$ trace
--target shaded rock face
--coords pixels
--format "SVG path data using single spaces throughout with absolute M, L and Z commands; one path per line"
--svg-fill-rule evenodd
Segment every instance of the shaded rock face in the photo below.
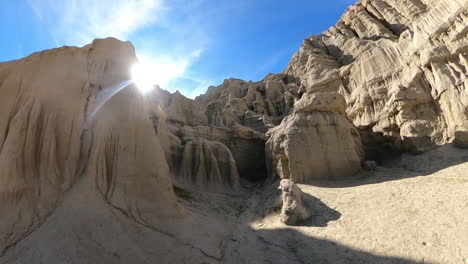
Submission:
M 300 188 L 292 181 L 288 179 L 283 179 L 280 183 L 280 188 L 282 192 L 282 203 L 281 215 L 280 220 L 284 223 L 288 225 L 296 225 L 309 218 L 312 214 L 311 210 L 304 200 L 304 194 Z
M 398 1 L 390 0 L 363 0 L 350 8 L 343 16 L 337 24 L 321 35 L 308 37 L 300 49 L 293 57 L 285 72 L 296 80 L 299 87 L 310 92 L 336 91 L 345 96 L 347 103 L 347 113 L 356 126 L 369 127 L 372 131 L 393 139 L 402 151 L 420 153 L 455 140 L 455 131 L 466 131 L 468 124 L 467 54 L 467 32 L 468 19 L 467 2 L 463 0 L 443 0 L 439 1 L 419 0 Z
M 270 138 L 267 143 L 266 152 L 270 153 L 270 173 L 284 179 L 290 179 L 294 182 L 306 183 L 312 180 L 333 179 L 352 176 L 360 171 L 364 155 L 358 130 L 352 124 L 345 116 L 345 102 L 343 97 L 337 93 L 318 93 L 312 94 L 308 93 L 297 103 L 292 114 L 284 119 L 281 124 L 268 132 Z
M 87 189 L 91 192 L 98 192 L 108 204 L 119 209 L 134 220 L 151 226 L 157 223 L 160 217 L 176 217 L 180 214 L 170 182 L 168 167 L 158 139 L 146 114 L 143 99 L 132 85 L 117 95 L 94 116 L 89 116 L 100 103 L 95 101 L 98 94 L 104 90 L 128 79 L 128 67 L 136 61 L 133 45 L 113 39 L 98 40 L 82 48 L 67 47 L 36 53 L 24 59 L 0 64 L 0 183 L 0 216 L 0 253 L 35 230 L 52 214 L 64 196 L 77 182 L 89 177 L 93 179 Z
M 400 143 L 401 145 L 401 141 L 395 141 L 395 139 L 389 136 L 385 136 L 381 133 L 373 132 L 371 127 L 358 127 L 359 132 L 361 139 L 366 160 L 373 161 L 381 165 L 388 161 L 395 160 L 399 159 L 402 154 Z
M 468 131 L 456 131 L 455 134 L 455 138 L 454 142 L 455 146 L 462 148 L 468 148 Z
M 198 186 L 217 188 L 217 187 L 222 190 L 225 185 L 234 189 L 239 189 L 239 175 L 236 163 L 229 149 L 222 143 L 214 141 L 210 141 L 200 138 L 196 138 L 185 143 L 178 177 L 182 180 L 195 183 Z
M 182 184 L 191 184 L 199 188 L 223 190 L 238 189 L 239 176 L 250 180 L 260 180 L 266 178 L 265 154 L 264 149 L 266 138 L 263 134 L 234 122 L 228 126 L 222 125 L 210 124 L 202 105 L 196 101 L 186 98 L 178 92 L 171 94 L 163 90 L 157 89 L 150 95 L 152 103 L 150 110 L 156 132 L 162 139 L 164 150 L 170 165 L 170 169 L 174 180 Z M 219 157 L 212 155 L 220 151 L 224 153 Z
M 194 138 L 203 138 L 207 140 L 213 140 L 221 143 L 228 147 L 232 154 L 236 162 L 239 173 L 242 177 L 252 181 L 261 180 L 266 178 L 265 156 L 264 150 L 265 146 L 266 137 L 262 134 L 246 127 L 239 125 L 234 125 L 228 128 L 224 127 L 204 126 L 191 127 L 189 126 L 184 126 L 179 133 L 183 137 Z

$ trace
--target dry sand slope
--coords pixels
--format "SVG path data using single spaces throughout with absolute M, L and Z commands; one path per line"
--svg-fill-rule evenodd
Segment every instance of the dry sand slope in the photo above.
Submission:
M 245 212 L 244 217 L 249 226 L 243 228 L 233 248 L 237 248 L 244 263 L 468 263 L 468 151 L 447 146 L 419 156 L 407 156 L 391 168 L 379 167 L 376 172 L 368 173 L 371 178 L 341 182 L 315 183 L 319 186 L 300 185 L 303 191 L 309 195 L 307 199 L 314 208 L 314 216 L 300 226 L 290 227 L 280 223 L 278 211 L 263 217 L 257 212 L 264 212 L 265 199 L 270 195 L 266 192 L 255 198 L 257 204 Z

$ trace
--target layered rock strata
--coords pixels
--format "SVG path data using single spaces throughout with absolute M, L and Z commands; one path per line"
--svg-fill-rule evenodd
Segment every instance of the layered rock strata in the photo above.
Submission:
M 0 195 L 0 254 L 39 227 L 54 211 L 70 188 L 84 177 L 92 177 L 94 181 L 88 188 L 99 193 L 106 202 L 137 221 L 149 225 L 157 224 L 159 217 L 176 217 L 180 214 L 171 185 L 168 168 L 161 146 L 150 121 L 147 117 L 143 99 L 134 86 L 130 86 L 118 94 L 94 115 L 90 115 L 101 102 L 96 102 L 97 95 L 106 89 L 129 79 L 128 66 L 136 62 L 133 45 L 112 39 L 98 40 L 82 48 L 66 47 L 33 54 L 25 59 L 0 64 Z
M 278 176 L 283 179 L 290 179 L 294 182 L 304 183 L 313 180 L 334 179 L 352 176 L 360 171 L 364 156 L 359 132 L 345 116 L 345 100 L 339 93 L 306 93 L 296 104 L 292 114 L 286 117 L 281 124 L 268 132 L 269 138 L 266 149 L 267 153 L 271 154 L 270 174 Z
M 301 88 L 311 92 L 320 91 L 336 91 L 345 96 L 347 103 L 347 113 L 356 126 L 369 127 L 373 132 L 380 133 L 392 139 L 400 150 L 419 153 L 454 140 L 456 131 L 466 131 L 468 126 L 467 51 L 468 39 L 467 35 L 468 19 L 467 2 L 463 0 L 443 0 L 439 1 L 419 0 L 404 1 L 382 0 L 374 1 L 367 0 L 359 2 L 348 10 L 337 24 L 321 35 L 308 37 L 300 49 L 293 57 L 285 72 L 289 76 L 293 76 Z

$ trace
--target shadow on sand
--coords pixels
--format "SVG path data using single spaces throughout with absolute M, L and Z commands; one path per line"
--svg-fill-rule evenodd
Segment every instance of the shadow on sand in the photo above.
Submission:
M 284 225 L 284 228 L 268 229 L 263 229 L 251 228 L 250 224 L 240 229 L 247 230 L 238 242 L 239 247 L 236 251 L 237 256 L 241 259 L 240 263 L 318 263 L 406 263 L 410 264 L 423 263 L 398 257 L 385 256 L 381 256 L 344 245 L 330 240 L 313 237 L 299 231 L 301 227 L 323 228 L 327 227 L 329 223 L 340 219 L 342 215 L 336 210 L 328 206 L 319 199 L 304 192 L 304 201 L 313 212 L 312 216 L 294 227 Z M 256 211 L 260 210 L 261 206 L 272 201 L 272 197 L 267 198 L 260 202 L 260 207 L 254 210 Z M 250 223 L 254 222 L 264 217 L 259 214 L 256 218 L 250 219 Z M 280 192 L 272 192 L 271 196 L 279 196 Z M 274 184 L 269 188 L 274 188 Z M 236 262 L 240 261 L 236 257 Z
M 329 222 L 338 220 L 341 216 L 341 213 L 329 207 L 317 198 L 304 192 L 303 200 L 312 211 L 312 216 L 305 220 L 297 224 L 297 226 L 318 227 L 326 227 Z
M 398 160 L 392 160 L 386 163 L 384 163 L 382 167 L 378 167 L 376 171 L 363 171 L 359 174 L 349 179 L 321 181 L 311 181 L 306 184 L 319 187 L 330 188 L 341 188 L 358 186 L 370 184 L 375 184 L 390 181 L 395 181 L 410 178 L 430 175 L 445 169 L 468 162 L 468 149 L 463 149 L 455 147 L 451 144 L 449 144 L 420 155 L 403 154 Z
M 269 251 L 258 251 L 257 260 L 250 263 L 406 263 L 410 264 L 419 262 L 398 257 L 381 256 L 349 247 L 332 241 L 310 237 L 293 229 L 275 229 L 271 230 L 257 230 L 256 233 L 259 239 L 263 241 L 268 241 L 272 244 Z

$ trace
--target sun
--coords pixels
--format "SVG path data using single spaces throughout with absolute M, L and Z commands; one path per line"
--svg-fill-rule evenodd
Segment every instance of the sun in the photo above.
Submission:
M 154 77 L 154 73 L 152 69 L 147 65 L 141 63 L 137 63 L 131 66 L 131 77 L 133 82 L 143 95 L 144 94 L 145 94 L 152 90 L 155 85 L 156 85 L 156 81 Z

